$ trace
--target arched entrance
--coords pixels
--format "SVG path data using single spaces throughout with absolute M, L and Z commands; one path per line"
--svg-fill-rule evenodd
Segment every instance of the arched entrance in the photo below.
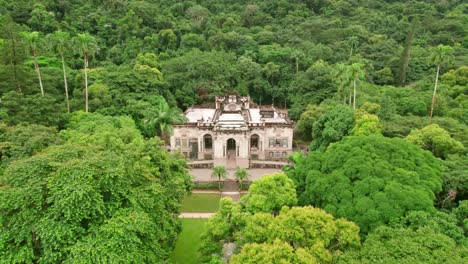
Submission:
M 227 155 L 228 159 L 235 159 L 236 157 L 236 142 L 233 138 L 229 138 L 227 141 Z
M 227 141 L 226 147 L 227 151 L 227 164 L 226 162 L 227 168 L 232 169 L 236 167 L 237 161 L 237 154 L 236 156 L 237 149 L 236 142 L 233 138 L 229 138 Z

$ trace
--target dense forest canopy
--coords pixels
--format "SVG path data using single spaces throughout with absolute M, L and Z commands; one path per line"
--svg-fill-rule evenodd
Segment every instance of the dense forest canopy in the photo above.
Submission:
M 132 99 L 145 101 L 148 95 L 163 95 L 170 105 L 184 108 L 194 104 L 212 103 L 213 96 L 232 90 L 251 96 L 258 103 L 290 107 L 292 117 L 298 119 L 309 103 L 317 104 L 332 97 L 347 98 L 348 85 L 346 78 L 337 78 L 335 72 L 339 63 L 360 63 L 366 74 L 361 78 L 363 93 L 367 89 L 379 91 L 373 100 L 381 104 L 388 98 L 396 104 L 398 114 L 425 115 L 430 102 L 431 86 L 436 68 L 430 61 L 432 49 L 439 45 L 450 45 L 454 50 L 452 63 L 442 65 L 441 72 L 444 97 L 435 108 L 435 116 L 446 115 L 466 121 L 466 113 L 452 110 L 465 101 L 463 85 L 465 81 L 468 50 L 466 13 L 467 5 L 459 1 L 337 1 L 327 0 L 305 1 L 200 1 L 33 1 L 3 1 L 0 11 L 1 31 L 2 72 L 0 90 L 6 104 L 3 108 L 4 114 L 12 119 L 19 108 L 8 104 L 14 95 L 8 92 L 21 90 L 26 97 L 41 93 L 33 70 L 36 59 L 41 75 L 46 102 L 37 105 L 57 104 L 57 109 L 63 109 L 64 99 L 61 56 L 63 55 L 67 72 L 71 110 L 84 109 L 83 59 L 89 59 L 89 110 L 115 115 L 131 113 Z M 62 50 L 57 48 L 57 31 L 65 32 Z M 20 32 L 38 32 L 33 41 Z M 61 120 L 40 120 L 60 126 Z M 443 113 L 447 104 L 451 105 L 451 113 Z M 90 39 L 83 43 L 83 34 L 88 34 Z M 391 86 L 412 86 L 395 90 Z M 358 105 L 362 103 L 362 95 L 358 95 Z M 413 103 L 417 91 L 419 100 Z
M 277 174 L 252 184 L 251 193 L 239 202 L 221 200 L 219 212 L 209 220 L 200 251 L 204 262 L 219 263 L 223 243 L 236 243 L 239 249 L 232 262 L 245 263 L 271 258 L 299 263 L 324 262 L 357 263 L 438 263 L 449 258 L 454 263 L 463 263 L 467 256 L 468 118 L 468 4 L 462 0 L 276 0 L 205 0 L 183 1 L 154 0 L 106 1 L 0 0 L 0 262 L 25 263 L 157 262 L 168 258 L 180 229 L 177 219 L 181 199 L 191 186 L 183 159 L 162 149 L 175 124 L 185 122 L 181 112 L 193 105 L 211 105 L 215 96 L 231 92 L 250 96 L 257 104 L 288 108 L 290 117 L 296 122 L 294 147 L 310 150 L 310 154 L 293 153 L 284 174 Z M 321 235 L 312 224 L 322 219 L 320 228 L 330 231 Z M 303 229 L 310 236 L 303 241 L 300 236 Z

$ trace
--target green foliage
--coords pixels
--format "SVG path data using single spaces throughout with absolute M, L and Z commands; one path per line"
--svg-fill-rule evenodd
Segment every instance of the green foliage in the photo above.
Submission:
M 438 45 L 432 52 L 431 54 L 430 61 L 435 65 L 439 66 L 445 64 L 447 64 L 453 61 L 454 57 L 453 52 L 454 54 L 454 50 L 451 46 L 443 45 Z
M 275 174 L 273 175 L 266 175 L 259 179 L 253 181 L 248 194 L 242 197 L 240 203 L 234 203 L 231 198 L 221 198 L 218 212 L 208 220 L 207 230 L 202 236 L 202 242 L 200 248 L 200 259 L 202 263 L 208 263 L 213 260 L 222 257 L 222 250 L 223 244 L 227 243 L 234 242 L 236 233 L 244 227 L 248 221 L 249 214 L 257 212 L 274 213 L 278 213 L 283 206 L 294 205 L 297 203 L 294 187 L 291 180 L 287 178 L 285 174 Z
M 451 238 L 460 244 L 466 244 L 464 232 L 462 227 L 458 226 L 458 222 L 456 216 L 453 214 L 449 214 L 442 212 L 436 212 L 431 214 L 427 212 L 417 211 L 409 212 L 406 216 L 402 218 L 401 222 L 402 226 L 416 230 L 420 228 L 429 228 L 435 231 L 435 232 L 443 234 Z
M 146 118 L 145 119 L 146 131 L 150 131 L 149 134 L 151 136 L 157 135 L 163 137 L 173 134 L 173 130 L 172 125 L 177 124 L 183 123 L 186 119 L 178 108 L 171 108 L 163 97 L 159 97 L 155 99 L 156 104 L 153 109 L 149 109 L 144 114 Z
M 65 144 L 49 148 L 34 156 L 11 163 L 0 178 L 0 220 L 1 224 L 0 258 L 8 262 L 39 262 L 50 263 L 63 262 L 68 263 L 101 261 L 106 262 L 156 262 L 168 257 L 179 231 L 178 212 L 180 202 L 190 187 L 190 176 L 186 173 L 184 163 L 171 156 L 154 140 L 144 141 L 130 118 L 116 118 L 78 113 L 73 118 L 68 129 L 60 134 L 67 140 Z
M 353 223 L 343 219 L 334 219 L 332 215 L 328 214 L 322 210 L 308 206 L 306 207 L 284 207 L 276 217 L 266 213 L 257 213 L 248 218 L 245 228 L 236 235 L 241 239 L 237 244 L 242 247 L 239 257 L 248 253 L 250 246 L 248 243 L 275 243 L 275 241 L 285 242 L 293 247 L 296 252 L 303 250 L 314 263 L 318 263 L 331 262 L 334 254 L 338 254 L 351 248 L 356 248 L 360 245 L 359 228 Z
M 332 66 L 327 62 L 321 60 L 314 63 L 304 72 L 297 73 L 296 77 L 291 84 L 293 92 L 289 97 L 292 102 L 291 111 L 290 116 L 296 120 L 306 109 L 309 104 L 319 104 L 327 98 L 332 97 L 337 88 L 335 86 L 331 72 L 333 71 Z
M 354 63 L 349 66 L 347 73 L 348 75 L 349 73 L 351 79 L 353 80 L 353 109 L 356 109 L 357 86 L 360 81 L 364 79 L 365 75 L 364 65 L 361 63 Z
M 94 56 L 99 49 L 99 47 L 95 38 L 91 35 L 87 33 L 81 33 L 76 36 L 73 40 L 73 44 L 78 54 L 84 57 L 90 56 Z
M 201 240 L 202 240 L 199 251 L 199 258 L 202 263 L 208 263 L 214 258 L 222 258 L 222 253 L 221 251 L 224 243 L 232 242 L 233 236 L 233 232 L 238 223 L 240 215 L 239 205 L 234 203 L 230 197 L 225 197 L 220 200 L 218 212 L 208 220 L 206 227 L 206 232 L 202 233 Z
M 191 49 L 196 48 L 201 50 L 205 50 L 206 49 L 208 44 L 207 43 L 205 39 L 201 36 L 197 34 L 191 33 L 190 33 L 183 35 L 181 38 L 181 44 L 180 42 L 181 49 Z
M 287 243 L 276 239 L 273 243 L 269 244 L 264 243 L 260 244 L 254 243 L 245 245 L 239 254 L 233 256 L 229 263 L 237 264 L 246 263 L 252 264 L 257 263 L 270 263 L 274 264 L 279 263 L 293 263 L 308 264 L 317 263 L 313 256 L 305 250 L 301 249 L 294 251 L 293 247 Z
M 278 213 L 283 206 L 292 206 L 297 204 L 295 188 L 293 183 L 284 173 L 276 173 L 272 175 L 265 175 L 262 177 L 253 181 L 249 189 L 249 193 L 241 198 L 240 204 L 243 204 L 248 212 L 255 213 L 261 212 Z
M 436 197 L 436 206 L 448 211 L 466 198 L 466 154 L 457 142 L 466 147 L 468 143 L 467 47 L 466 4 L 461 1 L 315 1 L 177 1 L 50 1 L 0 1 L 0 120 L 9 126 L 2 135 L 2 162 L 1 175 L 6 164 L 14 159 L 35 155 L 50 145 L 60 143 L 55 134 L 43 126 L 53 127 L 59 131 L 68 125 L 69 112 L 83 109 L 115 117 L 85 116 L 80 113 L 73 114 L 69 129 L 59 135 L 69 143 L 89 146 L 99 154 L 112 150 L 119 156 L 148 160 L 153 165 L 166 168 L 159 160 L 167 160 L 166 153 L 160 151 L 162 142 L 156 139 L 145 141 L 140 133 L 147 137 L 165 134 L 181 113 L 176 107 L 186 108 L 196 104 L 212 104 L 215 96 L 232 90 L 250 96 L 257 103 L 289 108 L 289 116 L 298 122 L 298 135 L 304 140 L 313 140 L 311 150 L 326 151 L 331 143 L 338 142 L 350 134 L 363 135 L 378 133 L 391 137 L 410 137 L 423 136 L 424 147 L 443 159 L 446 166 L 442 190 Z M 400 169 L 412 162 L 387 155 L 382 160 L 389 160 L 395 170 L 382 176 L 396 175 L 397 188 L 410 192 L 402 182 L 422 179 L 419 174 L 427 169 L 427 178 L 434 175 L 427 168 L 409 170 L 402 174 Z M 182 186 L 189 186 L 190 180 L 179 171 L 154 169 L 154 174 L 163 175 L 162 185 L 177 190 L 173 197 L 181 197 Z M 136 220 L 125 215 L 108 224 L 109 230 L 128 222 L 130 235 L 143 231 L 136 225 L 151 229 L 141 214 Z M 151 262 L 136 254 L 133 247 L 124 243 L 111 245 L 101 241 L 106 247 L 95 246 L 99 249 L 122 247 L 135 262 Z M 357 175 L 351 168 L 366 175 L 368 170 L 382 166 L 364 162 L 368 169 L 356 168 L 360 160 L 348 165 L 346 178 Z M 337 104 L 350 105 L 354 103 L 369 114 L 352 113 L 348 110 L 326 109 Z M 297 191 L 300 195 L 305 192 L 308 180 L 316 176 L 310 170 L 310 177 L 295 178 Z M 421 131 L 435 123 L 448 132 L 426 137 Z M 366 211 L 367 200 L 361 200 L 358 206 L 372 221 L 380 217 Z M 86 254 L 91 248 L 92 242 L 83 240 L 77 251 Z M 339 161 L 323 161 L 320 153 L 316 160 L 304 159 L 315 166 Z M 108 238 L 113 235 L 96 227 L 93 234 Z M 330 201 L 339 200 L 333 188 L 326 192 Z M 50 35 L 47 45 L 41 45 L 36 37 Z M 432 87 L 438 89 L 435 103 L 431 106 Z M 40 77 L 46 96 L 41 96 L 37 83 Z M 169 158 L 175 167 L 184 167 L 183 162 Z M 439 85 L 433 87 L 436 71 L 441 76 Z M 291 173 L 305 173 L 301 166 L 290 169 Z M 433 193 L 440 185 L 434 184 L 426 190 Z M 33 39 L 22 38 L 20 32 L 27 32 Z M 110 256 L 101 262 L 119 262 Z M 221 262 L 221 257 L 215 256 L 213 262 Z M 348 64 L 357 70 L 351 74 Z M 74 261 L 85 262 L 79 255 Z M 304 258 L 298 258 L 292 262 L 301 262 Z M 154 121 L 148 126 L 144 120 Z M 272 245 L 265 245 L 268 253 Z M 288 247 L 278 243 L 277 248 Z M 5 155 L 11 155 L 5 163 Z
M 309 149 L 314 150 L 325 151 L 330 144 L 339 141 L 344 137 L 350 134 L 352 127 L 353 129 L 354 123 L 353 114 L 354 114 L 353 110 L 349 108 L 344 106 L 339 105 L 326 112 L 317 119 L 314 123 L 312 129 L 312 136 L 313 140 Z
M 243 183 L 246 179 L 247 181 L 249 177 L 250 176 L 248 172 L 245 168 L 242 168 L 238 167 L 235 172 L 234 175 L 236 179 L 239 183 L 239 190 L 242 191 L 243 189 Z
M 465 240 L 468 233 L 468 221 L 467 217 L 468 213 L 468 200 L 462 200 L 464 201 L 460 201 L 458 207 L 453 209 L 452 214 L 456 217 L 458 225 L 462 227 L 465 235 Z
M 324 113 L 324 111 L 323 107 L 315 105 L 308 105 L 306 111 L 305 111 L 301 114 L 296 126 L 296 129 L 298 133 L 300 133 L 302 139 L 308 141 L 312 140 L 312 131 L 313 125 L 318 118 Z
M 468 196 L 467 189 L 468 191 L 468 174 L 465 172 L 468 171 L 468 155 L 453 155 L 444 161 L 444 164 L 446 167 L 444 174 L 443 183 L 443 191 L 438 194 L 436 203 L 439 208 L 449 209 L 455 207 L 458 201 L 467 200 Z
M 352 103 L 350 94 L 356 78 L 357 102 L 361 104 L 369 100 L 383 105 L 381 119 L 390 119 L 393 114 L 391 104 L 396 105 L 401 115 L 413 114 L 423 116 L 429 112 L 430 96 L 434 70 L 427 61 L 440 62 L 440 54 L 453 54 L 453 63 L 442 67 L 441 93 L 436 97 L 435 116 L 449 116 L 461 121 L 467 120 L 464 95 L 452 97 L 452 90 L 464 89 L 463 76 L 467 56 L 464 4 L 456 2 L 448 4 L 392 1 L 352 3 L 325 1 L 260 2 L 256 3 L 222 1 L 215 3 L 207 1 L 176 3 L 164 0 L 157 3 L 150 1 L 105 2 L 100 1 L 63 3 L 47 1 L 15 1 L 2 4 L 0 52 L 0 96 L 13 90 L 26 92 L 28 96 L 39 92 L 35 85 L 34 68 L 27 68 L 27 42 L 17 33 L 24 32 L 45 36 L 52 33 L 61 35 L 59 46 L 47 49 L 38 44 L 37 51 L 45 60 L 61 55 L 70 67 L 64 77 L 83 80 L 83 61 L 86 53 L 97 56 L 87 66 L 104 68 L 108 74 L 97 79 L 90 78 L 90 85 L 95 81 L 110 89 L 103 99 L 90 95 L 90 110 L 110 115 L 132 114 L 126 107 L 148 103 L 147 96 L 163 95 L 171 106 L 188 107 L 195 104 L 210 104 L 214 96 L 230 91 L 237 91 L 244 95 L 249 95 L 258 103 L 289 107 L 291 117 L 297 121 L 309 104 L 318 104 L 330 98 L 335 102 Z M 58 72 L 47 69 L 38 58 L 46 94 L 50 94 L 58 102 L 66 101 Z M 69 81 L 70 111 L 84 108 L 83 94 L 87 90 L 83 82 Z M 390 87 L 381 85 L 401 84 L 406 82 L 413 93 L 380 97 L 373 92 L 365 91 L 367 85 L 374 85 L 378 93 L 385 93 Z M 158 66 L 138 62 L 138 55 L 156 53 Z M 351 67 L 366 70 L 366 79 L 356 71 L 350 72 Z M 52 37 L 48 40 L 53 47 L 56 38 Z M 441 51 L 431 56 L 431 50 Z M 439 18 L 429 22 L 428 17 Z M 456 81 L 452 78 L 456 68 Z M 71 49 L 80 54 L 71 54 Z
M 100 114 L 87 114 L 82 111 L 78 111 L 73 114 L 67 127 L 69 129 L 61 131 L 60 136 L 69 142 L 73 142 L 79 144 L 87 144 L 106 149 L 122 151 L 126 149 L 130 146 L 136 146 L 142 143 L 143 140 L 132 119 L 128 117 L 114 117 L 104 116 Z
M 421 147 L 426 150 L 431 151 L 435 156 L 443 159 L 447 158 L 451 154 L 458 154 L 464 152 L 464 146 L 458 141 L 452 138 L 448 132 L 436 124 L 432 124 L 421 129 L 416 129 L 411 131 L 411 132 L 407 137 L 408 141 Z
M 220 194 L 206 193 L 193 193 L 186 196 L 183 200 L 181 206 L 181 212 L 215 212 L 217 211 L 220 198 Z
M 442 82 L 451 86 L 451 87 L 458 86 L 463 86 L 467 84 L 468 82 L 468 66 L 463 66 L 455 70 L 453 69 L 444 74 L 441 79 Z
M 358 136 L 376 134 L 381 134 L 381 131 L 379 119 L 377 115 L 371 114 L 368 113 L 363 110 L 358 110 L 354 115 L 355 122 L 355 126 L 353 128 L 351 132 L 352 135 Z
M 324 209 L 337 217 L 345 217 L 357 223 L 364 234 L 379 226 L 398 219 L 410 210 L 418 210 L 431 212 L 435 210 L 433 204 L 436 193 L 442 190 L 442 172 L 440 164 L 431 154 L 403 140 L 395 138 L 391 139 L 376 135 L 369 136 L 349 137 L 332 145 L 323 153 L 313 152 L 305 159 L 299 160 L 294 169 L 287 174 L 295 181 L 298 190 L 299 204 L 310 204 Z
M 337 263 L 435 263 L 463 263 L 466 256 L 466 248 L 457 246 L 454 240 L 440 233 L 438 233 L 429 228 L 423 228 L 415 230 L 402 228 L 392 228 L 383 226 L 378 228 L 368 236 L 362 247 L 359 251 L 350 252 L 346 253 L 338 259 Z
M 236 64 L 236 59 L 234 55 L 226 52 L 202 52 L 198 50 L 192 50 L 182 56 L 161 62 L 163 75 L 170 86 L 172 92 L 180 105 L 187 107 L 200 103 L 213 102 L 214 96 L 223 94 L 229 88 L 234 89 L 238 73 L 237 69 L 232 66 Z
M 56 129 L 39 125 L 21 125 L 9 127 L 4 124 L 0 124 L 0 163 L 5 163 L 8 161 L 12 161 L 32 156 L 35 154 L 52 145 L 60 144 L 62 141 L 59 137 Z
M 65 110 L 64 112 L 65 106 L 62 102 L 57 101 L 54 97 L 48 94 L 41 96 L 38 94 L 30 96 L 13 91 L 6 93 L 1 97 L 0 106 L 0 110 L 6 114 L 5 118 L 1 120 L 10 125 L 27 124 L 35 124 L 54 127 L 63 127 L 67 116 Z
M 212 177 L 210 178 L 217 178 L 218 180 L 218 188 L 221 193 L 221 179 L 225 179 L 228 177 L 228 173 L 225 167 L 223 166 L 215 166 L 210 176 Z
M 435 81 L 434 89 L 430 113 L 430 118 L 432 118 L 435 105 L 436 96 L 438 80 L 441 66 L 452 62 L 454 58 L 454 50 L 451 46 L 439 45 L 432 52 L 430 59 L 431 62 L 437 66 Z
M 230 259 L 232 263 L 257 263 L 261 258 L 268 263 L 283 263 L 288 260 L 297 263 L 317 263 L 330 262 L 337 255 L 351 249 L 358 248 L 360 244 L 359 229 L 355 224 L 343 219 L 335 219 L 323 210 L 311 207 L 283 207 L 276 217 L 269 213 L 259 213 L 251 214 L 247 212 L 237 203 L 233 203 L 231 199 L 223 198 L 220 203 L 220 210 L 213 217 L 208 220 L 207 230 L 202 237 L 202 245 L 200 249 L 201 263 L 206 263 L 222 257 L 221 251 L 223 244 L 233 242 L 241 251 Z M 269 252 L 273 247 L 283 252 Z M 281 244 L 288 245 L 285 249 Z
M 177 240 L 177 243 L 171 257 L 172 263 L 197 264 L 199 263 L 197 256 L 200 243 L 201 242 L 200 233 L 203 233 L 206 229 L 206 225 L 207 219 L 192 219 L 181 219 L 182 226 L 182 230 Z

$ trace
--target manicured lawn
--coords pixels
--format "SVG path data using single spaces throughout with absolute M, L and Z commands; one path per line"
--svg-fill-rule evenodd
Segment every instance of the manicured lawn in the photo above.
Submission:
M 218 209 L 218 207 L 220 196 L 219 194 L 200 194 L 196 193 L 185 197 L 182 203 L 181 213 L 182 212 L 216 212 Z
M 172 263 L 179 264 L 194 264 L 199 263 L 197 260 L 198 252 L 197 252 L 201 241 L 200 237 L 206 228 L 205 225 L 208 219 L 181 219 L 182 225 L 182 230 L 178 238 L 174 252 L 172 254 L 171 259 Z

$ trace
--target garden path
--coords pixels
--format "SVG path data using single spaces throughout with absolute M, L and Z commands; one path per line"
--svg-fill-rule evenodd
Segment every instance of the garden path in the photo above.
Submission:
M 179 216 L 179 218 L 208 218 L 215 214 L 216 213 L 181 213 Z
M 212 169 L 192 169 L 188 172 L 194 177 L 195 180 L 202 181 L 210 181 L 214 180 L 211 177 Z M 248 172 L 250 176 L 249 179 L 250 180 L 258 179 L 259 178 L 265 174 L 272 174 L 276 172 L 281 172 L 281 170 L 279 169 L 267 168 L 262 169 L 258 168 L 259 169 L 247 169 Z M 228 175 L 227 179 L 231 179 L 234 180 L 235 178 L 234 174 L 236 170 L 232 169 L 228 169 Z

